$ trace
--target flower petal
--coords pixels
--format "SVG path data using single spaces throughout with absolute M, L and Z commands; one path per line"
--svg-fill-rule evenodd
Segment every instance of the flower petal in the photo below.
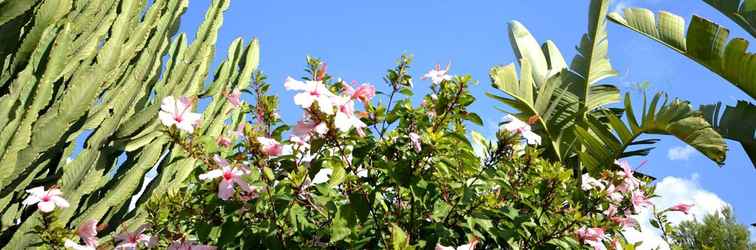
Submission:
M 60 196 L 52 196 L 51 199 L 51 201 L 55 203 L 56 206 L 62 208 L 66 208 L 70 206 L 69 202 L 67 200 Z
M 38 208 L 41 212 L 48 213 L 54 210 L 55 208 L 55 203 L 52 201 L 42 201 L 37 204 Z
M 223 171 L 218 169 L 215 169 L 199 175 L 199 179 L 201 180 L 205 180 L 214 179 L 219 177 L 223 175 Z
M 302 92 L 295 95 L 294 100 L 295 104 L 301 107 L 306 109 L 311 107 L 312 103 L 315 101 L 315 97 L 306 92 Z
M 219 182 L 218 191 L 218 195 L 220 199 L 224 200 L 228 200 L 228 199 L 234 192 L 233 185 L 233 181 L 229 181 L 223 180 Z

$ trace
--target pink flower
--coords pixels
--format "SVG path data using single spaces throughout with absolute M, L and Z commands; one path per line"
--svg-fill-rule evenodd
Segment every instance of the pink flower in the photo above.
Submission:
M 233 134 L 238 137 L 238 138 L 243 140 L 245 137 L 245 130 L 247 123 L 243 121 L 241 122 L 240 122 Z
M 319 122 L 313 121 L 309 115 L 305 115 L 304 119 L 297 122 L 297 123 L 292 130 L 292 134 L 289 140 L 294 143 L 298 145 L 297 149 L 300 151 L 309 147 L 308 141 L 310 140 L 313 135 L 323 135 L 327 133 L 329 129 L 325 122 Z
M 135 231 L 131 232 L 126 231 L 120 234 L 115 237 L 116 242 L 121 242 L 114 249 L 132 250 L 137 249 L 139 245 L 142 245 L 149 248 L 157 244 L 157 239 L 146 234 L 143 234 L 145 230 L 151 227 L 149 224 L 145 224 L 138 227 Z
M 77 232 L 80 237 L 87 245 L 96 246 L 97 238 L 96 239 L 97 231 L 97 220 L 91 219 L 90 219 L 81 224 L 78 229 Z
M 440 65 L 437 64 L 434 69 L 432 69 L 425 74 L 422 78 L 424 80 L 430 79 L 431 80 L 433 84 L 438 84 L 445 80 L 449 80 L 453 77 L 449 75 L 448 76 L 448 72 L 450 65 L 447 65 L 446 69 L 442 70 L 441 71 Z
M 240 177 L 244 175 L 244 171 L 240 170 L 241 169 L 235 167 L 233 168 L 227 165 L 222 167 L 222 169 L 215 169 L 203 174 L 198 175 L 200 180 L 209 180 L 217 178 L 222 177 L 218 187 L 218 194 L 219 198 L 223 200 L 227 200 L 234 192 L 234 184 L 238 185 L 243 190 L 247 192 L 251 192 L 253 191 L 249 184 Z
M 235 89 L 231 92 L 224 95 L 227 99 L 229 103 L 231 103 L 234 108 L 239 107 L 241 104 L 242 103 L 241 98 L 241 93 L 239 89 Z
M 216 142 L 219 145 L 224 147 L 228 147 L 231 146 L 232 142 L 229 138 L 223 136 L 219 136 Z
M 304 82 L 295 80 L 289 76 L 284 83 L 286 90 L 298 90 L 303 91 L 294 96 L 295 104 L 303 108 L 308 109 L 312 106 L 313 103 L 317 103 L 320 111 L 326 114 L 333 114 L 333 104 L 330 98 L 334 96 L 321 81 L 306 81 Z
M 609 219 L 621 226 L 626 228 L 633 227 L 634 227 L 639 224 L 638 223 L 635 219 L 631 217 L 621 216 L 614 216 Z
M 604 214 L 608 216 L 608 217 L 612 217 L 617 213 L 618 209 L 616 205 L 612 204 L 610 204 L 608 208 L 604 211 Z
M 609 184 L 609 185 L 606 190 L 606 192 L 610 200 L 617 203 L 621 202 L 624 198 L 623 194 L 618 191 L 616 186 L 612 185 L 614 184 Z
M 270 156 L 277 156 L 281 155 L 283 149 L 283 145 L 278 142 L 274 139 L 265 137 L 257 137 L 258 142 L 262 144 L 262 152 L 267 155 Z
M 679 204 L 678 204 L 669 208 L 669 211 L 675 211 L 684 213 L 686 215 L 690 214 L 689 213 L 689 209 L 695 205 L 691 204 L 685 204 L 681 203 Z
M 69 207 L 70 203 L 62 197 L 63 194 L 60 189 L 56 188 L 52 188 L 46 192 L 44 187 L 39 186 L 25 191 L 31 195 L 27 198 L 21 203 L 26 206 L 36 204 L 39 210 L 44 213 L 48 213 L 54 210 L 56 207 L 65 208 Z
M 180 97 L 178 100 L 171 96 L 167 96 L 162 101 L 161 106 L 161 110 L 159 113 L 159 119 L 161 120 L 162 124 L 169 127 L 175 125 L 178 129 L 183 130 L 189 133 L 192 133 L 195 127 L 199 122 L 201 118 L 201 114 L 191 112 L 192 102 L 186 97 Z
M 213 160 L 217 165 L 221 167 L 225 167 L 230 165 L 228 161 L 217 154 L 213 156 Z
M 362 84 L 357 88 L 351 96 L 352 99 L 357 99 L 362 101 L 363 102 L 369 102 L 375 95 L 376 94 L 376 90 L 374 86 L 369 84 Z
M 510 120 L 501 127 L 510 132 L 516 133 L 520 133 L 525 140 L 526 138 L 527 144 L 534 145 L 541 145 L 541 137 L 533 132 L 531 130 L 531 126 L 524 122 L 511 115 L 507 115 L 504 119 Z
M 334 124 L 337 129 L 342 132 L 347 132 L 353 128 L 360 130 L 367 126 L 355 115 L 354 102 L 350 99 L 345 97 L 337 96 L 332 98 L 334 104 L 335 103 L 337 108 L 337 112 L 334 118 Z
M 421 145 L 421 137 L 417 134 L 413 132 L 412 132 L 408 134 L 413 147 L 415 150 L 415 151 L 419 153 L 422 150 Z
M 630 192 L 640 187 L 641 181 L 634 177 L 634 172 L 630 167 L 628 162 L 623 160 L 624 161 L 615 161 L 615 164 L 619 165 L 623 170 L 622 172 L 618 172 L 619 175 L 623 177 L 623 183 L 617 187 L 619 191 L 625 193 Z
M 606 248 L 602 241 L 607 237 L 604 232 L 604 228 L 589 228 L 583 227 L 578 229 L 577 233 L 580 240 L 594 248 L 594 250 L 605 250 Z
M 637 190 L 632 192 L 631 201 L 635 211 L 637 211 L 642 207 L 647 207 L 654 204 L 645 196 L 645 195 L 642 190 Z
M 80 245 L 73 241 L 68 239 L 65 240 L 64 245 L 66 248 L 70 248 L 78 250 L 92 250 L 96 249 L 97 245 L 97 221 L 93 219 L 90 219 L 81 224 L 77 230 L 77 233 L 85 245 Z
M 298 137 L 299 140 L 304 141 L 309 141 L 311 135 L 316 134 L 323 135 L 327 133 L 328 129 L 327 124 L 323 122 L 317 123 L 308 117 L 306 115 L 305 118 L 297 123 L 293 129 L 293 134 Z
M 202 245 L 196 244 L 194 241 L 178 240 L 172 243 L 167 249 L 170 250 L 215 250 L 216 248 L 217 247 L 206 245 Z

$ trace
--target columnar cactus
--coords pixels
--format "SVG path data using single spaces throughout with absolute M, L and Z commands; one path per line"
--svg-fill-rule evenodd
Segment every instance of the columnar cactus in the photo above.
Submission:
M 222 127 L 215 127 L 230 108 L 220 97 L 226 92 L 247 87 L 258 64 L 258 41 L 246 43 L 240 38 L 230 45 L 227 59 L 222 63 L 209 86 L 204 85 L 213 56 L 218 30 L 223 20 L 222 14 L 229 5 L 229 0 L 213 0 L 193 42 L 189 45 L 185 34 L 176 35 L 180 17 L 188 5 L 188 0 L 149 1 L 145 0 L 6 0 L 0 6 L 0 56 L 3 60 L 0 72 L 0 205 L 2 216 L 0 227 L 0 245 L 7 249 L 22 249 L 39 242 L 36 235 L 27 233 L 40 223 L 41 216 L 21 204 L 27 189 L 37 186 L 59 186 L 73 208 L 60 212 L 58 221 L 73 226 L 87 219 L 96 219 L 109 225 L 108 232 L 121 225 L 132 226 L 132 220 L 140 220 L 139 206 L 154 194 L 161 194 L 182 183 L 196 162 L 181 155 L 160 130 L 157 115 L 162 97 L 171 95 L 204 98 L 214 97 L 203 115 L 205 125 L 196 129 L 198 133 L 220 135 Z M 131 197 L 139 192 L 147 172 L 155 167 L 159 175 L 148 185 L 135 210 L 129 210 Z

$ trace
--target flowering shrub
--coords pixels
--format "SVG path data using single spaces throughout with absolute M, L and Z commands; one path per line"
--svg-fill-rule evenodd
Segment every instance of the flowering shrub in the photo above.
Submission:
M 227 111 L 232 120 L 221 137 L 211 138 L 195 133 L 194 127 L 201 123 L 201 116 L 193 111 L 194 101 L 189 97 L 164 97 L 159 115 L 167 136 L 182 147 L 185 154 L 202 162 L 189 182 L 173 191 L 150 201 L 146 206 L 146 223 L 131 231 L 120 229 L 113 236 L 98 236 L 97 221 L 84 221 L 75 233 L 54 225 L 54 209 L 67 207 L 63 194 L 55 188 L 46 191 L 41 187 L 30 190 L 26 205 L 37 204 L 49 227 L 36 230 L 49 245 L 81 249 L 111 246 L 120 249 L 151 248 L 186 249 L 240 248 L 303 248 L 484 249 L 504 246 L 517 249 L 570 248 L 590 247 L 600 249 L 628 246 L 620 233 L 624 227 L 638 227 L 632 216 L 641 208 L 652 205 L 647 198 L 654 192 L 645 180 L 638 179 L 627 162 L 618 162 L 596 176 L 578 176 L 558 162 L 550 162 L 539 157 L 541 137 L 532 131 L 529 123 L 509 115 L 492 141 L 467 128 L 468 123 L 481 124 L 480 116 L 466 109 L 475 99 L 468 90 L 474 83 L 470 76 L 453 76 L 437 67 L 424 76 L 431 80 L 430 91 L 419 106 L 412 105 L 413 79 L 408 73 L 411 58 L 403 56 L 385 77 L 390 93 L 379 93 L 373 85 L 363 84 L 357 87 L 328 75 L 325 64 L 314 58 L 308 58 L 307 75 L 299 80 L 290 77 L 283 83 L 287 90 L 296 91 L 294 103 L 302 109 L 302 119 L 292 126 L 283 123 L 277 113 L 277 98 L 266 93 L 270 86 L 262 74 L 256 74 L 250 90 L 229 90 L 225 96 L 234 109 Z M 254 95 L 254 104 L 241 101 L 241 92 Z M 667 210 L 686 212 L 689 206 L 681 205 Z M 376 94 L 386 96 L 384 103 L 375 99 Z

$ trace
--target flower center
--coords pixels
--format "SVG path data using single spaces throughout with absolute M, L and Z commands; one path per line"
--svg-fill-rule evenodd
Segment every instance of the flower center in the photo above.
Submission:
M 310 91 L 310 95 L 317 97 L 321 96 L 320 95 L 320 93 L 316 90 L 312 90 L 314 91 Z
M 228 172 L 224 172 L 223 177 L 226 180 L 231 180 L 233 178 L 233 174 L 232 173 L 227 171 Z
M 51 198 L 49 197 L 51 196 L 45 195 L 41 197 L 41 199 L 43 202 L 47 202 L 50 201 Z
M 174 116 L 175 121 L 179 123 L 181 123 L 183 121 L 183 117 L 179 115 L 175 115 L 177 116 Z

